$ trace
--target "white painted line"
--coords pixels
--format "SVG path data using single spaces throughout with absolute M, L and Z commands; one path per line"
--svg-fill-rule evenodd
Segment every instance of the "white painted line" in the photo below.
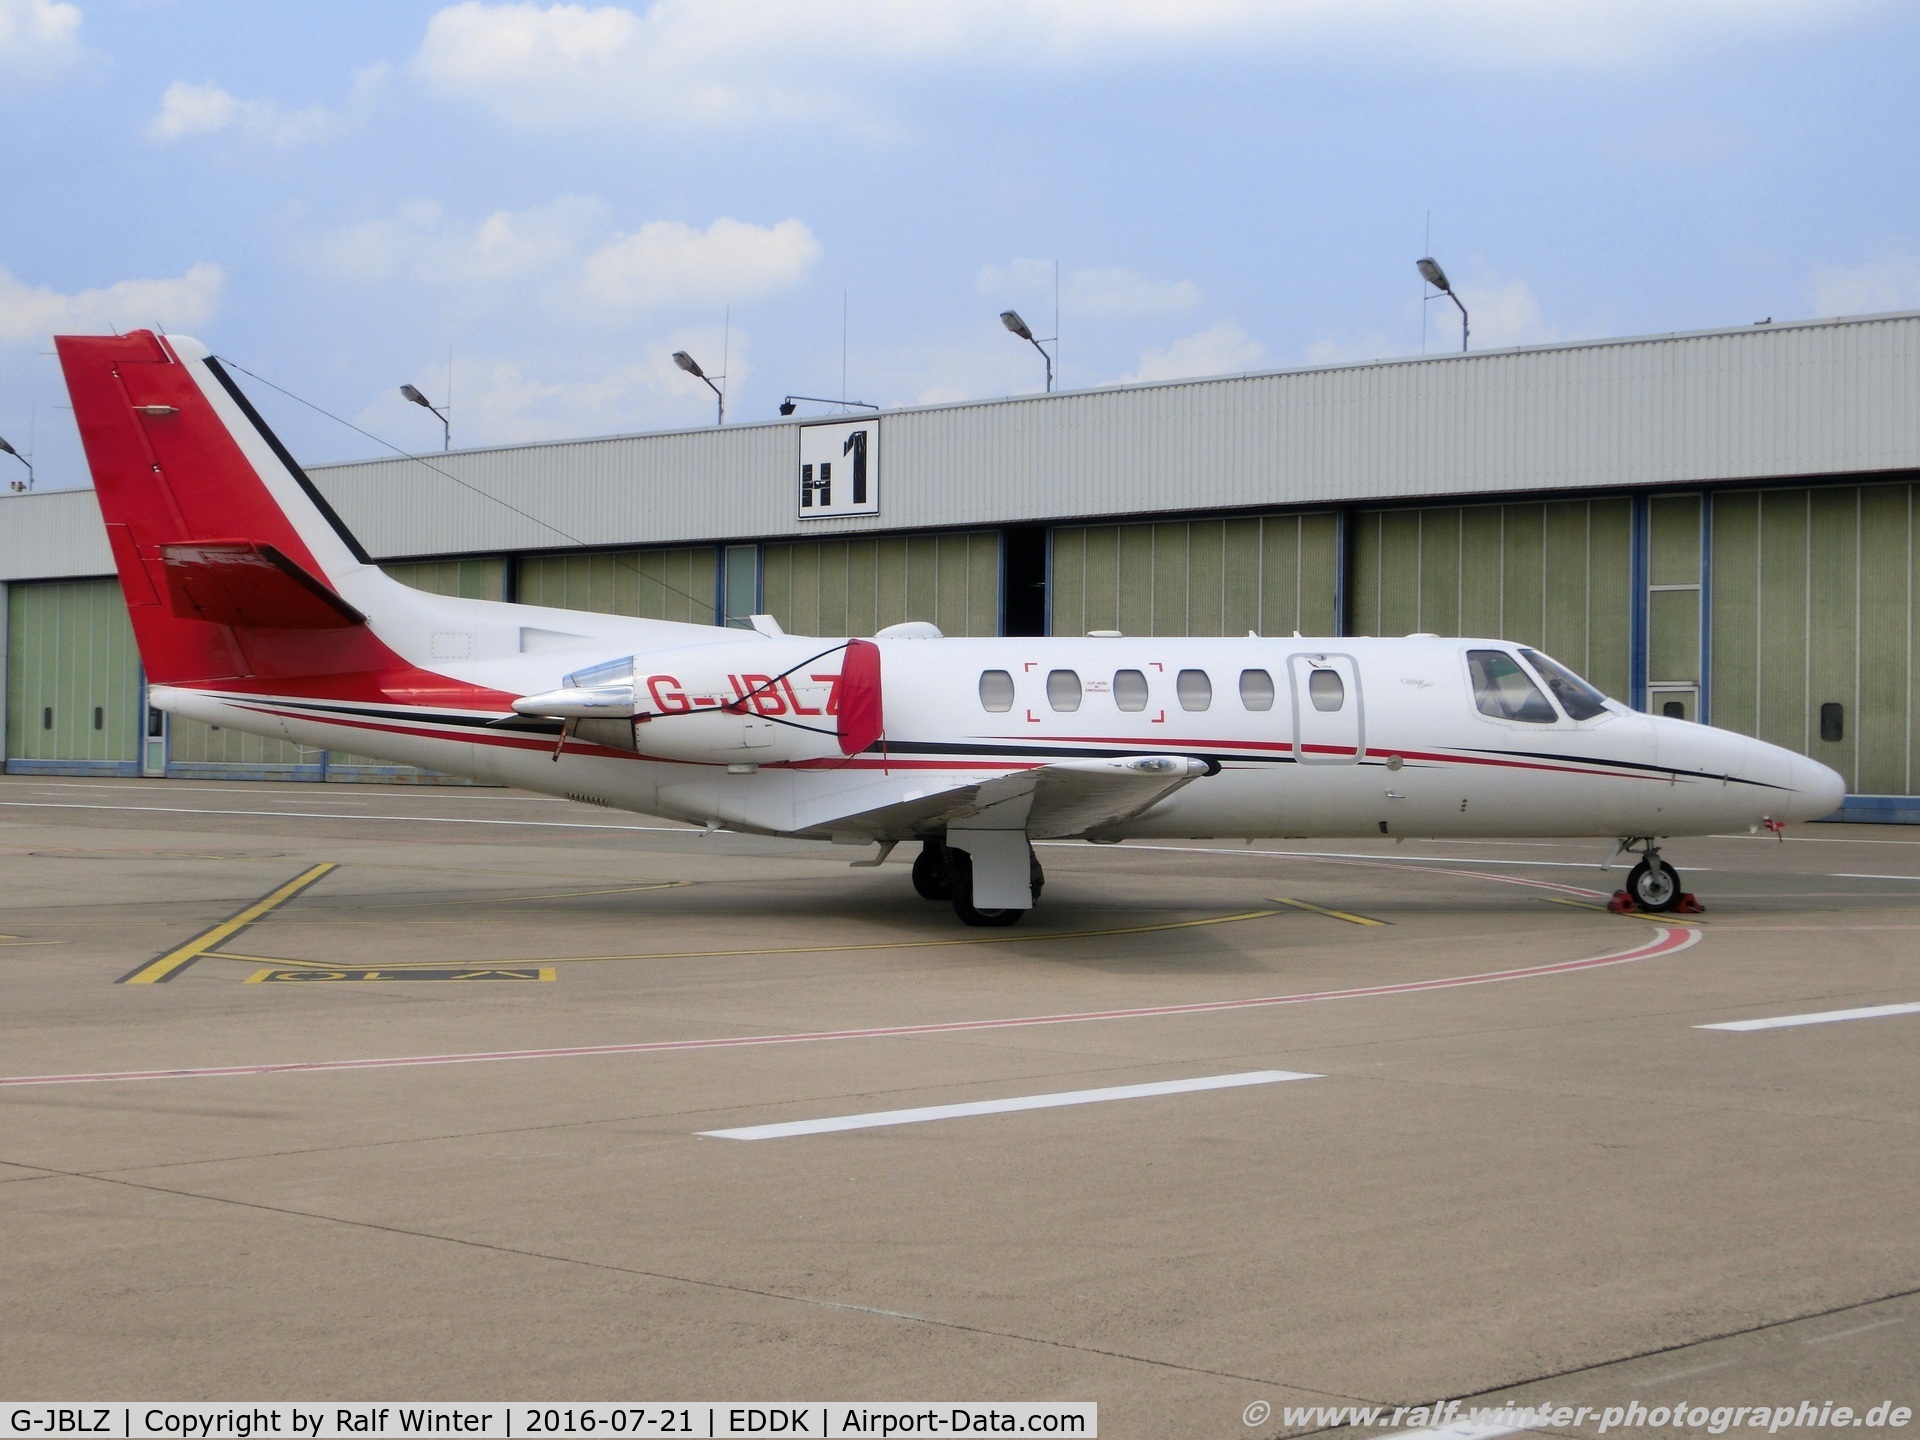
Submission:
M 1920 1002 L 1915 1002 L 1829 1011 L 1694 1026 L 1694 1029 L 1747 1032 L 1821 1024 L 1889 1016 L 1920 1013 Z
M 1831 874 L 1826 878 L 1859 878 L 1907 881 L 1920 881 L 1920 876 L 1908 875 L 1877 874 L 1840 872 Z
M 963 1117 L 1006 1113 L 1267 1084 L 1322 1077 L 1307 1073 L 1269 1070 L 936 1106 L 858 1114 L 720 1130 L 699 1133 L 705 1137 L 750 1141 L 900 1125 Z
M 1436 1428 L 1389 1433 L 1393 1440 L 1497 1440 L 1501 1437 L 1518 1433 L 1529 1427 L 1522 1425 L 1501 1425 L 1482 1422 L 1460 1421 L 1452 1424 Z
M 1903 1317 L 1889 1317 L 1844 1330 L 1808 1339 L 1804 1343 L 1811 1345 L 1823 1344 L 1874 1330 L 1904 1323 Z

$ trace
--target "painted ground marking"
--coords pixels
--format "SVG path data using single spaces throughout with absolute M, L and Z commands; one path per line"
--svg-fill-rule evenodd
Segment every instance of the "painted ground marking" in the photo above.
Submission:
M 1324 907 L 1304 901 L 1287 897 L 1267 897 L 1273 902 L 1316 914 L 1363 926 L 1384 926 L 1394 923 Z
M 1350 989 L 1098 1011 L 1049 1014 L 826 1031 L 779 1033 L 589 1046 L 262 1063 L 130 1071 L 0 1076 L 0 1087 L 149 1080 L 194 1079 L 637 1054 L 667 1053 L 763 1046 L 953 1034 L 1028 1027 L 1166 1017 L 1427 992 L 1570 973 L 1636 962 L 1686 950 L 1702 940 L 1700 931 L 1675 926 L 1636 947 L 1593 957 L 1510 969 Z
M 1323 1077 L 1311 1073 L 1268 1070 L 961 1103 L 893 1110 L 698 1132 L 703 1137 L 753 1141 L 919 1123 L 965 1117 L 999 1114 L 1277 1083 Z
M 116 982 L 123 984 L 152 984 L 170 981 L 218 945 L 239 933 L 337 868 L 334 862 L 321 862 L 234 915 L 220 922 L 184 944 L 140 965 Z
M 420 981 L 504 981 L 553 982 L 557 972 L 551 967 L 523 966 L 485 968 L 411 967 L 262 969 L 247 977 L 246 983 L 310 983 L 347 982 L 351 983 Z
M 1707 1030 L 1744 1032 L 1769 1030 L 1920 1013 L 1920 1003 L 1903 1003 L 1700 1025 L 1692 1028 Z

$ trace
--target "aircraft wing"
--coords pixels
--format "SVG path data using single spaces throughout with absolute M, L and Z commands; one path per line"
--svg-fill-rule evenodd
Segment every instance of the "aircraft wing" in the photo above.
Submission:
M 866 810 L 808 819 L 805 828 L 897 839 L 937 831 L 956 824 L 1023 830 L 1034 839 L 1073 836 L 1135 817 L 1169 794 L 1217 768 L 1205 761 L 1177 756 L 1153 755 L 1068 761 L 987 777 L 973 777 L 929 793 L 912 793 Z

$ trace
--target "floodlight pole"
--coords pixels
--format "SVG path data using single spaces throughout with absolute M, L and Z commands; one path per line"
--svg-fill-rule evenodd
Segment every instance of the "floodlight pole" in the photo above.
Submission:
M 12 488 L 17 492 L 31 492 L 34 487 L 35 478 L 33 464 L 27 457 L 22 455 L 4 438 L 0 438 L 0 452 L 12 455 L 17 460 L 26 467 L 28 477 L 23 486 L 19 481 L 12 482 Z
M 1462 317 L 1462 353 L 1468 350 L 1469 318 L 1467 309 L 1452 288 L 1444 271 L 1433 257 L 1427 255 L 1416 262 L 1416 267 L 1426 283 L 1452 300 L 1460 310 Z
M 1051 393 L 1054 378 L 1052 357 L 1044 347 L 1044 343 L 1035 337 L 1028 326 L 1016 311 L 1009 310 L 1000 314 L 1001 323 L 1009 332 L 1033 345 L 1041 353 L 1046 369 L 1046 392 Z M 1048 337 L 1048 343 L 1057 343 L 1057 333 L 1055 337 Z
M 687 351 L 675 351 L 672 358 L 677 367 L 706 383 L 716 396 L 717 404 L 717 426 L 724 426 L 724 392 L 707 376 L 699 365 Z
M 443 427 L 443 453 L 450 450 L 450 423 L 446 414 L 440 409 L 434 406 L 419 389 L 408 382 L 400 387 L 400 393 L 410 402 L 427 409 L 442 421 Z

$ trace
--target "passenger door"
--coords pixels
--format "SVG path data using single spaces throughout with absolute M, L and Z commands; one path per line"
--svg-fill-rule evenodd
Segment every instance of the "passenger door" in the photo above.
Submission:
M 1352 764 L 1358 761 L 1364 749 L 1363 707 L 1357 666 L 1352 656 L 1331 654 L 1297 654 L 1288 658 L 1291 680 L 1296 758 L 1303 764 Z

